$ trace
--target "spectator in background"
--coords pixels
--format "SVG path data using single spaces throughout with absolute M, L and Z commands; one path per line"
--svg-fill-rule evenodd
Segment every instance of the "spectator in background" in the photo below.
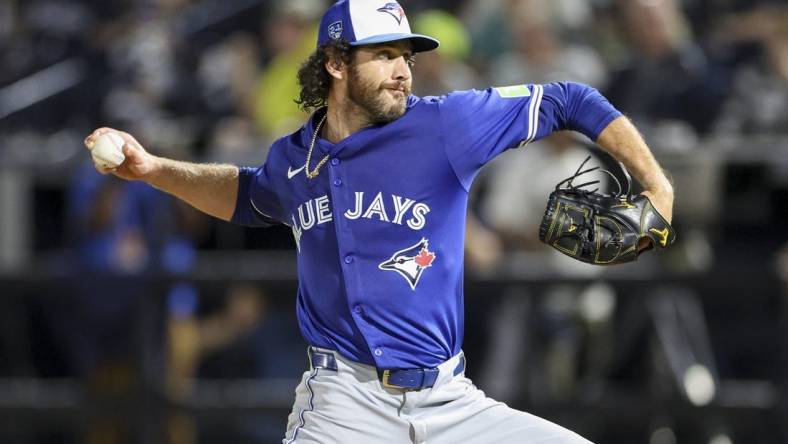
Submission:
M 754 6 L 748 10 L 723 17 L 718 26 L 712 34 L 712 43 L 717 51 L 729 56 L 741 59 L 734 67 L 731 92 L 723 106 L 719 119 L 715 124 L 715 131 L 720 135 L 729 137 L 741 134 L 784 134 L 788 132 L 788 25 L 788 7 L 781 5 L 767 5 Z
M 74 375 L 89 378 L 106 367 L 133 366 L 130 361 L 136 336 L 131 324 L 135 310 L 142 306 L 138 299 L 146 296 L 151 288 L 124 280 L 122 285 L 111 277 L 137 276 L 156 271 L 177 274 L 188 273 L 195 261 L 194 239 L 205 228 L 205 218 L 168 196 L 142 184 L 133 182 L 121 183 L 111 177 L 98 175 L 88 166 L 76 176 L 69 193 L 68 219 L 75 256 L 72 262 L 78 272 L 94 278 L 78 281 L 77 301 L 64 311 L 56 310 L 52 313 L 52 320 Z M 171 294 L 177 297 L 194 297 L 195 290 L 188 285 L 174 286 Z
M 680 148 L 693 149 L 698 135 L 706 134 L 716 118 L 719 106 L 726 93 L 725 82 L 715 78 L 717 73 L 710 64 L 704 51 L 696 44 L 678 0 L 617 0 L 616 7 L 629 49 L 624 64 L 615 69 L 606 93 L 611 101 L 620 105 L 621 109 L 635 121 L 649 139 L 656 143 L 656 148 L 678 148 L 664 145 L 681 145 Z
M 260 157 L 265 155 L 264 149 L 265 143 L 263 134 L 255 122 L 255 94 L 249 92 L 254 91 L 261 71 L 260 58 L 261 47 L 255 35 L 238 32 L 207 49 L 200 59 L 198 67 L 198 75 L 204 100 L 213 113 L 217 114 L 209 129 L 207 144 L 206 157 L 213 161 L 248 163 L 257 162 Z
M 319 0 L 279 0 L 274 2 L 262 23 L 260 36 L 244 32 L 237 32 L 209 48 L 200 59 L 198 73 L 206 103 L 212 109 L 223 112 L 214 124 L 208 140 L 208 156 L 211 160 L 244 164 L 255 164 L 265 157 L 269 143 L 274 136 L 294 130 L 303 118 L 303 113 L 294 101 L 300 91 L 294 74 L 302 60 L 307 57 L 317 38 L 316 21 L 322 6 Z
M 283 386 L 296 386 L 291 374 L 303 367 L 303 358 L 298 352 L 307 346 L 297 334 L 297 326 L 292 316 L 281 314 L 282 309 L 268 292 L 255 283 L 232 283 L 223 298 L 201 298 L 198 311 L 173 309 L 168 324 L 167 389 L 172 401 L 188 400 L 192 395 L 197 379 L 250 380 L 254 379 L 281 380 Z M 170 429 L 175 435 L 189 437 L 177 442 L 183 444 L 201 442 L 274 442 L 281 438 L 281 420 L 274 416 L 256 415 L 251 419 L 239 419 L 233 427 L 222 426 L 220 433 L 208 426 L 201 426 L 187 415 L 175 415 Z
M 511 49 L 493 58 L 487 75 L 493 84 L 506 85 L 516 84 L 525 79 L 529 82 L 536 83 L 569 79 L 588 84 L 600 89 L 606 86 L 608 76 L 605 65 L 593 48 L 584 45 L 569 43 L 559 33 L 562 27 L 556 4 L 546 0 L 528 0 L 507 3 L 502 13 L 505 26 L 511 37 Z
M 141 361 L 162 362 L 163 350 L 149 348 L 162 342 L 163 333 L 160 326 L 161 311 L 154 309 L 169 297 L 170 305 L 197 300 L 197 288 L 184 282 L 177 282 L 168 288 L 160 286 L 157 282 L 136 277 L 162 273 L 177 276 L 189 273 L 195 261 L 195 240 L 204 234 L 206 219 L 198 213 L 167 195 L 140 183 L 118 181 L 113 177 L 96 174 L 93 166 L 85 165 L 75 176 L 68 193 L 67 220 L 69 235 L 68 246 L 74 250 L 68 261 L 71 272 L 77 277 L 69 297 L 57 298 L 42 306 L 47 325 L 46 329 L 51 332 L 55 349 L 52 355 L 63 360 L 62 376 L 75 377 L 83 382 L 91 395 L 101 398 L 123 399 L 133 397 L 145 379 L 158 377 L 142 372 L 156 366 Z M 125 442 L 123 420 L 107 412 L 93 418 L 83 432 L 85 441 L 109 444 Z
M 303 358 L 299 352 L 304 346 L 292 316 L 278 316 L 280 310 L 259 287 L 243 284 L 231 285 L 226 294 L 209 297 L 185 280 L 163 289 L 153 281 L 122 278 L 161 274 L 184 277 L 192 272 L 196 258 L 196 243 L 206 235 L 207 220 L 191 208 L 140 182 L 118 182 L 114 177 L 97 175 L 91 165 L 75 177 L 69 196 L 69 225 L 75 253 L 73 259 L 78 275 L 92 277 L 78 281 L 74 298 L 50 305 L 47 316 L 61 353 L 67 361 L 68 374 L 81 378 L 100 396 L 128 396 L 137 386 L 139 346 L 163 342 L 167 348 L 153 351 L 157 359 L 166 362 L 166 391 L 174 402 L 191 396 L 195 378 L 282 378 L 301 368 Z M 242 426 L 239 436 L 255 436 L 265 443 L 281 435 L 281 423 L 269 418 Z M 87 429 L 87 435 L 103 443 L 120 443 L 121 425 L 108 418 Z M 141 312 L 159 304 L 166 299 L 165 330 L 140 331 Z M 170 431 L 179 436 L 198 436 L 197 427 L 187 416 L 170 417 Z
M 462 10 L 461 16 L 467 25 L 473 40 L 473 64 L 481 71 L 487 74 L 490 63 L 500 58 L 506 59 L 523 53 L 527 46 L 535 46 L 537 42 L 530 43 L 521 41 L 525 34 L 520 31 L 524 28 L 541 33 L 537 28 L 538 23 L 550 26 L 549 32 L 561 38 L 563 47 L 572 47 L 577 44 L 581 48 L 591 40 L 590 32 L 597 30 L 599 23 L 593 20 L 592 2 L 587 0 L 556 0 L 549 2 L 538 0 L 470 0 Z M 521 26 L 520 20 L 526 21 Z M 537 62 L 531 59 L 531 64 Z M 571 41 L 566 37 L 572 37 Z
M 419 54 L 415 69 L 419 81 L 414 83 L 414 95 L 436 95 L 445 94 L 455 90 L 463 90 L 474 86 L 479 83 L 478 75 L 467 64 L 470 48 L 470 37 L 464 26 L 455 16 L 440 10 L 427 10 L 415 16 L 413 23 L 414 32 L 432 35 L 441 42 L 440 51 L 430 52 Z
M 255 118 L 258 128 L 268 142 L 279 135 L 291 132 L 298 128 L 306 117 L 295 101 L 300 91 L 295 74 L 303 60 L 309 56 L 317 40 L 317 23 L 324 5 L 318 0 L 280 0 L 277 4 L 278 12 L 265 29 L 266 41 L 280 42 L 273 46 L 272 57 L 260 76 L 254 95 Z M 264 158 L 262 154 L 259 159 Z
M 170 310 L 173 315 L 169 323 L 168 362 L 169 393 L 176 399 L 189 395 L 196 377 L 219 378 L 289 378 L 292 370 L 301 368 L 303 357 L 291 350 L 301 350 L 305 345 L 299 337 L 282 334 L 286 331 L 295 331 L 296 326 L 288 316 L 279 316 L 277 307 L 270 294 L 258 285 L 249 283 L 232 283 L 225 296 L 219 300 L 206 301 L 198 308 L 182 306 L 174 307 Z M 277 428 L 277 436 L 281 435 L 281 429 Z M 234 365 L 226 365 L 229 360 Z

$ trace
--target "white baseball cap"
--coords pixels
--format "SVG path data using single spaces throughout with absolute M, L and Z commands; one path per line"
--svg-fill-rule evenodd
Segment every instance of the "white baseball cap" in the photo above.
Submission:
M 410 40 L 414 52 L 422 52 L 434 50 L 439 46 L 438 40 L 424 35 L 412 34 L 407 17 L 403 9 L 396 1 L 378 0 L 339 0 L 328 9 L 322 18 L 319 31 L 317 45 L 322 46 L 333 40 L 344 38 L 353 46 L 373 44 L 404 40 Z

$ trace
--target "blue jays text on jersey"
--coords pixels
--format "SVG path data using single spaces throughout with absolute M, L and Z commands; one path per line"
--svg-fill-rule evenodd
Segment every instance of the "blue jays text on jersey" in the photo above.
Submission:
M 521 146 L 561 129 L 576 130 L 595 140 L 601 131 L 620 114 L 594 89 L 577 83 L 558 83 L 455 92 L 442 97 L 409 97 L 405 114 L 395 121 L 362 129 L 336 144 L 317 138 L 313 159 L 331 158 L 315 179 L 308 179 L 302 170 L 315 126 L 326 110 L 318 110 L 300 130 L 273 143 L 266 162 L 258 168 L 241 168 L 234 222 L 254 227 L 282 223 L 291 226 L 298 250 L 298 274 L 297 316 L 302 334 L 311 345 L 333 349 L 352 360 L 381 368 L 432 368 L 459 352 L 463 336 L 463 250 L 468 189 L 481 167 L 506 149 Z
M 356 191 L 354 207 L 345 211 L 342 216 L 349 219 L 357 219 L 361 218 L 374 219 L 400 225 L 405 224 L 413 230 L 420 230 L 426 225 L 426 214 L 430 212 L 429 206 L 409 198 L 391 194 L 390 204 L 381 191 L 365 200 L 365 191 Z M 294 213 L 290 215 L 291 226 L 298 251 L 300 252 L 300 238 L 304 231 L 333 220 L 333 215 L 330 205 L 330 200 L 328 194 L 309 200 L 299 205 Z M 405 218 L 407 214 L 409 218 Z

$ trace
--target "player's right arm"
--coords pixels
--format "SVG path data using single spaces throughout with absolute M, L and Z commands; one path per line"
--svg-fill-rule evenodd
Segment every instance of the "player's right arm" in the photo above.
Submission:
M 99 128 L 85 139 L 85 145 L 90 149 L 97 138 L 102 134 L 113 131 L 124 139 L 123 152 L 126 158 L 120 166 L 112 170 L 103 169 L 97 166 L 97 170 L 103 174 L 111 173 L 126 180 L 141 180 L 188 203 L 203 212 L 226 221 L 231 221 L 235 210 L 239 184 L 239 168 L 232 165 L 200 164 L 173 160 L 155 156 L 147 152 L 135 138 L 127 133 L 107 128 Z

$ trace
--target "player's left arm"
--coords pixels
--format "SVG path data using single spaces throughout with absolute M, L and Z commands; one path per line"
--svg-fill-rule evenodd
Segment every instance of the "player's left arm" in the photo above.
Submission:
M 672 210 L 674 197 L 672 185 L 639 132 L 627 117 L 621 116 L 609 123 L 599 135 L 596 141 L 598 145 L 624 164 L 627 169 L 641 185 L 645 189 L 641 194 L 646 195 L 654 207 L 668 222 L 672 222 Z
M 537 139 L 545 136 L 555 131 L 568 129 L 583 133 L 623 164 L 644 189 L 643 194 L 647 196 L 660 214 L 668 221 L 672 221 L 673 187 L 642 137 L 634 125 L 613 106 L 595 89 L 587 85 L 569 82 L 563 82 L 544 85 L 544 97 L 541 103 Z

